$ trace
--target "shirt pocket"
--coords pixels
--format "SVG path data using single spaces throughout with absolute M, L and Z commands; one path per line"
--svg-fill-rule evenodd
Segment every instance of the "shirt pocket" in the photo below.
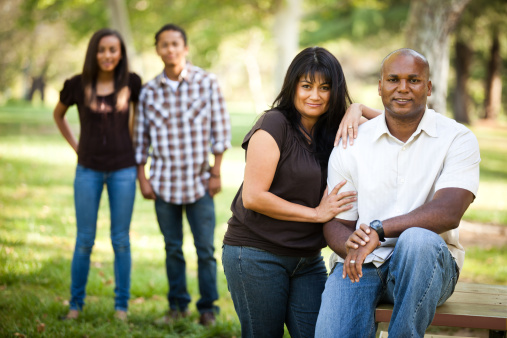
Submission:
M 200 99 L 193 101 L 188 104 L 188 107 L 184 114 L 183 114 L 185 119 L 189 120 L 190 122 L 194 121 L 198 121 L 202 120 L 205 115 L 206 117 L 206 113 L 208 109 L 208 101 L 204 98 L 200 98 Z

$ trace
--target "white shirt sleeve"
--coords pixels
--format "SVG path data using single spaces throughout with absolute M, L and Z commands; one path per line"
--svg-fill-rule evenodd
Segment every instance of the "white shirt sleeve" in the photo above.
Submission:
M 466 128 L 463 133 L 459 133 L 453 141 L 446 155 L 441 173 L 435 185 L 435 191 L 445 188 L 460 188 L 468 190 L 476 196 L 479 184 L 479 171 L 480 155 L 478 142 L 474 134 Z

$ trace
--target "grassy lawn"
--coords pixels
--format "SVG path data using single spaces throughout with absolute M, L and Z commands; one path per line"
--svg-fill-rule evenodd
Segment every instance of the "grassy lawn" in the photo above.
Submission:
M 244 160 L 244 154 L 239 146 L 244 135 L 255 120 L 256 115 L 233 111 L 232 115 L 234 148 L 226 153 L 223 166 L 223 192 L 216 198 L 217 226 L 215 239 L 221 311 L 216 327 L 207 330 L 197 324 L 198 315 L 192 303 L 192 318 L 161 328 L 152 323 L 167 311 L 167 283 L 164 265 L 165 256 L 162 236 L 158 228 L 152 202 L 143 200 L 141 193 L 137 194 L 131 230 L 131 239 L 133 262 L 129 323 L 119 323 L 113 320 L 114 275 L 112 266 L 114 257 L 109 238 L 109 215 L 106 195 L 101 202 L 96 241 L 93 253 L 84 313 L 76 323 L 58 321 L 58 316 L 65 314 L 68 307 L 71 261 L 76 232 L 72 188 L 76 159 L 75 155 L 59 134 L 52 120 L 51 109 L 20 106 L 0 107 L 0 336 L 36 336 L 59 337 L 67 336 L 90 337 L 142 336 L 159 337 L 227 337 L 240 336 L 240 328 L 228 291 L 221 263 L 221 243 L 230 213 L 229 206 L 242 180 Z M 480 191 L 478 197 L 466 215 L 467 220 L 507 225 L 507 128 L 475 127 L 474 131 L 479 139 L 482 154 Z M 507 245 L 499 248 L 469 248 L 462 278 L 468 281 L 507 284 Z M 186 224 L 185 250 L 189 287 L 194 303 L 198 297 L 196 258 L 192 237 Z M 71 124 L 77 129 L 77 111 L 71 110 L 68 114 Z M 331 251 L 325 249 L 325 258 Z

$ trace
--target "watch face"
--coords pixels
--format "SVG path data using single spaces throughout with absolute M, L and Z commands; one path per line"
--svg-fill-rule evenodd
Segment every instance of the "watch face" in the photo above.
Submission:
M 370 227 L 374 229 L 382 228 L 382 223 L 378 220 L 374 220 L 376 221 L 371 222 Z

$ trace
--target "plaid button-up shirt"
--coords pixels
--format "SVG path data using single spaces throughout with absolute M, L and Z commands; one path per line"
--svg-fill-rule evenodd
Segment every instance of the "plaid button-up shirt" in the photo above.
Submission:
M 151 155 L 150 181 L 155 193 L 166 202 L 177 204 L 191 204 L 205 195 L 209 178 L 209 156 L 210 146 L 213 154 L 220 154 L 230 147 L 231 135 L 229 117 L 216 77 L 200 68 L 188 63 L 180 76 L 178 88 L 174 92 L 169 85 L 164 71 L 144 86 L 140 94 L 134 134 L 135 155 L 137 164 L 145 164 Z

